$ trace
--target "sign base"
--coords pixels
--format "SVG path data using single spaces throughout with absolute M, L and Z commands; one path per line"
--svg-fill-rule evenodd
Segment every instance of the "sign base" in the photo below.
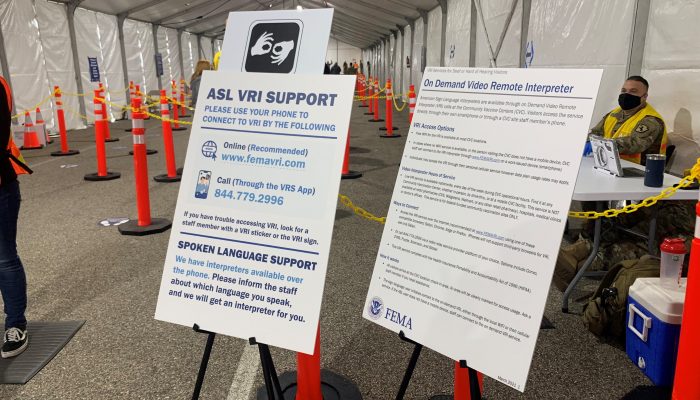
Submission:
M 84 180 L 91 181 L 101 181 L 112 180 L 117 179 L 121 177 L 121 174 L 117 172 L 106 172 L 108 173 L 104 176 L 100 176 L 96 173 L 87 174 L 84 176 Z
M 172 182 L 177 182 L 181 181 L 181 174 L 180 174 L 175 175 L 177 176 L 171 177 L 166 174 L 162 174 L 154 177 L 153 179 L 158 182 L 163 182 L 167 183 Z
M 347 379 L 328 370 L 321 369 L 321 389 L 324 400 L 362 400 L 362 396 L 359 390 L 355 384 Z M 297 389 L 297 371 L 288 371 L 279 376 L 279 380 L 285 400 L 295 400 Z M 256 397 L 257 400 L 269 400 L 264 386 L 258 389 Z
M 346 173 L 341 174 L 341 179 L 356 179 L 362 177 L 363 174 L 362 173 L 357 171 L 350 170 Z
M 137 220 L 131 220 L 118 226 L 118 230 L 122 235 L 141 236 L 160 233 L 164 232 L 171 228 L 172 222 L 169 220 L 162 218 L 152 218 L 150 226 L 139 226 Z
M 65 152 L 61 151 L 56 151 L 49 154 L 52 156 L 56 156 L 54 157 L 63 156 L 69 156 L 76 155 L 80 153 L 78 150 L 69 150 Z

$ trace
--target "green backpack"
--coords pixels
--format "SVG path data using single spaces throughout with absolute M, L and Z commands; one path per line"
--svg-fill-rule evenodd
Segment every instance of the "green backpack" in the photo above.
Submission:
M 626 312 L 629 289 L 637 278 L 660 277 L 660 262 L 658 258 L 643 255 L 640 259 L 623 261 L 616 264 L 606 273 L 599 286 L 584 308 L 582 317 L 587 329 L 597 336 L 610 337 L 620 341 L 624 341 L 626 326 Z

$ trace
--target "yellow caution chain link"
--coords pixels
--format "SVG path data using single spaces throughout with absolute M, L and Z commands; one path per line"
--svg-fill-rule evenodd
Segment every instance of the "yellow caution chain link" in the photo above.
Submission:
M 378 217 L 369 212 L 364 209 L 353 204 L 353 203 L 346 195 L 339 194 L 338 196 L 341 203 L 345 206 L 353 210 L 355 214 L 371 221 L 377 222 L 385 225 L 386 217 Z
M 395 109 L 399 112 L 401 112 L 407 107 L 408 103 L 409 102 L 403 102 L 403 104 L 400 108 L 397 104 L 396 100 L 396 96 L 393 97 L 393 102 Z
M 15 119 L 22 116 L 27 112 L 32 112 L 43 105 L 47 102 L 52 98 L 53 98 L 53 94 L 50 94 L 35 105 L 27 109 L 17 113 L 16 115 L 12 115 L 10 119 Z

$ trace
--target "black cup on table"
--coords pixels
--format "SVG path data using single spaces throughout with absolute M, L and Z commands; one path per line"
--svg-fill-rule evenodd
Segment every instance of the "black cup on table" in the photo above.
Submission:
M 644 185 L 648 187 L 662 187 L 663 185 L 666 156 L 662 154 L 647 154 L 646 157 L 646 167 L 645 172 Z

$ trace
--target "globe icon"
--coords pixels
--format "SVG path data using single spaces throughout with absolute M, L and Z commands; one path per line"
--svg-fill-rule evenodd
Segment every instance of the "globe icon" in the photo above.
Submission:
M 215 161 L 216 157 L 217 146 L 214 141 L 209 140 L 204 143 L 202 147 L 202 153 L 205 157 L 214 159 Z

